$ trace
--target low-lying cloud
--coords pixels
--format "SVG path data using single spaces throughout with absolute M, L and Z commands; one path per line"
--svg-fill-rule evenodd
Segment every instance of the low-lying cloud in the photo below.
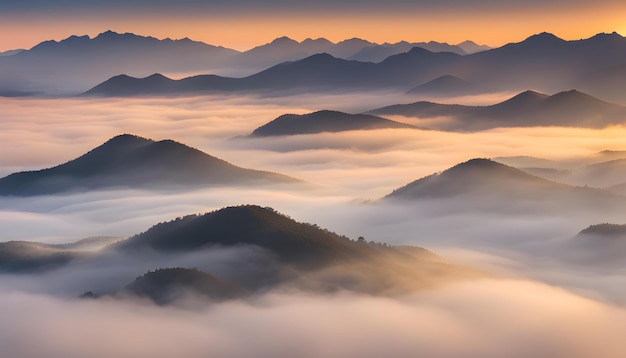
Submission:
M 109 300 L 85 301 L 60 299 L 46 296 L 4 291 L 0 293 L 0 312 L 4 323 L 0 327 L 0 344 L 4 355 L 12 357 L 143 357 L 166 356 L 189 357 L 242 357 L 246 356 L 265 357 L 293 356 L 304 357 L 398 357 L 425 356 L 437 358 L 468 357 L 488 357 L 586 358 L 590 357 L 619 358 L 626 354 L 622 336 L 626 325 L 626 311 L 541 284 L 516 280 L 484 280 L 458 284 L 397 299 L 360 296 L 346 293 L 329 296 L 275 293 L 262 296 L 250 302 L 234 301 L 209 306 L 199 311 L 191 311 Z

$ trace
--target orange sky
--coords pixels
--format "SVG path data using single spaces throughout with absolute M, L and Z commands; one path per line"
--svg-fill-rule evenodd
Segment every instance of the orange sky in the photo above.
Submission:
M 138 16 L 136 12 L 71 12 L 66 14 L 28 13 L 0 14 L 0 30 L 4 34 L 0 39 L 0 51 L 17 48 L 29 48 L 42 41 L 51 39 L 60 40 L 74 34 L 94 36 L 109 29 L 119 32 L 130 32 L 162 38 L 178 38 L 187 37 L 212 44 L 243 50 L 268 42 L 277 37 L 285 35 L 300 41 L 308 37 L 325 37 L 333 41 L 356 37 L 376 42 L 417 41 L 436 41 L 456 43 L 469 39 L 494 46 L 520 41 L 533 34 L 546 31 L 566 39 L 588 38 L 599 32 L 618 32 L 626 35 L 626 3 L 601 6 L 578 6 L 566 9 L 546 6 L 540 12 L 536 8 L 513 11 L 509 9 L 490 9 L 478 11 L 458 9 L 400 12 L 388 11 L 379 13 L 371 12 L 312 12 L 303 16 L 284 13 L 258 14 L 245 13 L 238 14 L 180 13 L 164 14 L 160 12 Z

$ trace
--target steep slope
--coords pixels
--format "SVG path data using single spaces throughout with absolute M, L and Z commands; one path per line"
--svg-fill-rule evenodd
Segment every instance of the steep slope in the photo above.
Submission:
M 350 114 L 334 111 L 325 110 L 302 115 L 288 114 L 283 115 L 264 125 L 257 128 L 251 133 L 250 137 L 258 137 L 288 135 L 305 134 L 312 134 L 326 132 L 337 132 L 353 130 L 368 130 L 388 128 L 417 128 L 410 125 L 370 115 L 360 114 Z
M 55 167 L 41 170 L 15 173 L 0 179 L 0 195 L 27 196 L 116 187 L 150 189 L 165 188 L 182 189 L 189 187 L 220 185 L 241 185 L 297 182 L 295 179 L 273 173 L 241 168 L 174 141 L 166 140 L 156 142 L 148 139 L 126 134 L 115 137 L 80 157 Z

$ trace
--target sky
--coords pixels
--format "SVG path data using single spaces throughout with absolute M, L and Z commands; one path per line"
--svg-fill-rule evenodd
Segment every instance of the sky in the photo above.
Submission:
M 566 39 L 586 38 L 600 32 L 618 32 L 626 35 L 626 2 L 615 0 L 584 1 L 580 0 L 547 0 L 543 1 L 497 0 L 393 0 L 384 2 L 369 0 L 321 0 L 317 1 L 287 0 L 252 1 L 182 0 L 178 1 L 152 0 L 121 1 L 67 0 L 50 1 L 38 0 L 0 0 L 0 30 L 4 34 L 0 39 L 0 51 L 19 48 L 29 48 L 44 40 L 60 40 L 71 35 L 95 35 L 109 29 L 118 32 L 130 32 L 162 38 L 188 38 L 213 44 L 243 50 L 268 42 L 277 37 L 288 36 L 297 40 L 322 37 L 335 41 L 356 37 L 376 42 L 417 41 L 435 41 L 457 43 L 468 39 L 493 46 L 520 41 L 533 34 L 546 31 Z

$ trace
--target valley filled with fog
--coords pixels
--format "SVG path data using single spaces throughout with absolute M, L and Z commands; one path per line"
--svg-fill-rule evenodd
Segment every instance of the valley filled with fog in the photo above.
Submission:
M 581 357 L 597 354 L 607 357 L 622 356 L 619 332 L 626 327 L 624 256 L 608 263 L 601 255 L 580 261 L 570 259 L 580 249 L 567 244 L 582 230 L 595 223 L 623 223 L 626 205 L 608 206 L 587 201 L 560 206 L 549 200 L 514 201 L 509 198 L 484 195 L 395 202 L 380 199 L 410 182 L 471 159 L 525 156 L 541 157 L 569 167 L 602 161 L 600 151 L 623 149 L 624 127 L 589 129 L 556 127 L 508 128 L 469 133 L 414 129 L 379 129 L 281 137 L 245 138 L 253 129 L 285 113 L 303 114 L 323 108 L 357 113 L 399 101 L 400 94 L 388 92 L 374 94 L 264 98 L 249 96 L 205 96 L 178 98 L 92 99 L 1 98 L 4 110 L 0 165 L 4 173 L 52 167 L 77 157 L 117 135 L 127 133 L 155 140 L 172 139 L 242 167 L 273 171 L 307 182 L 300 186 L 222 186 L 184 190 L 120 188 L 29 197 L 4 197 L 0 202 L 2 241 L 18 240 L 65 244 L 87 237 L 108 236 L 123 238 L 145 231 L 154 224 L 190 214 L 208 212 L 232 205 L 251 204 L 270 207 L 299 221 L 313 223 L 342 235 L 395 245 L 416 245 L 433 251 L 449 261 L 486 272 L 487 276 L 393 297 L 362 296 L 353 292 L 318 294 L 278 290 L 268 292 L 247 301 L 230 301 L 196 309 L 154 307 L 150 304 L 106 299 L 80 302 L 76 297 L 88 290 L 112 291 L 165 263 L 157 258 L 140 262 L 125 257 L 63 268 L 47 273 L 4 274 L 0 286 L 0 300 L 3 320 L 15 323 L 3 326 L 0 344 L 9 356 L 37 356 L 54 350 L 52 356 L 146 356 L 166 352 L 187 357 L 201 353 L 234 356 L 350 356 L 411 355 L 418 351 L 434 357 L 500 356 L 523 357 L 527 355 Z M 169 266 L 207 267 L 215 272 L 256 260 L 253 252 L 218 251 L 199 257 L 183 257 L 166 261 Z M 106 338 L 110 344 L 94 353 L 95 342 L 120 323 L 129 332 L 142 331 L 142 335 L 125 343 L 114 337 Z M 21 344 L 21 332 L 47 339 L 35 348 Z M 508 94 L 465 99 L 475 104 L 504 99 Z M 47 332 L 60 320 L 70 329 L 49 336 Z M 176 340 L 186 348 L 173 351 L 167 340 Z M 503 186 L 496 174 L 489 185 Z M 277 328 L 271 332 L 264 331 L 266 324 Z

